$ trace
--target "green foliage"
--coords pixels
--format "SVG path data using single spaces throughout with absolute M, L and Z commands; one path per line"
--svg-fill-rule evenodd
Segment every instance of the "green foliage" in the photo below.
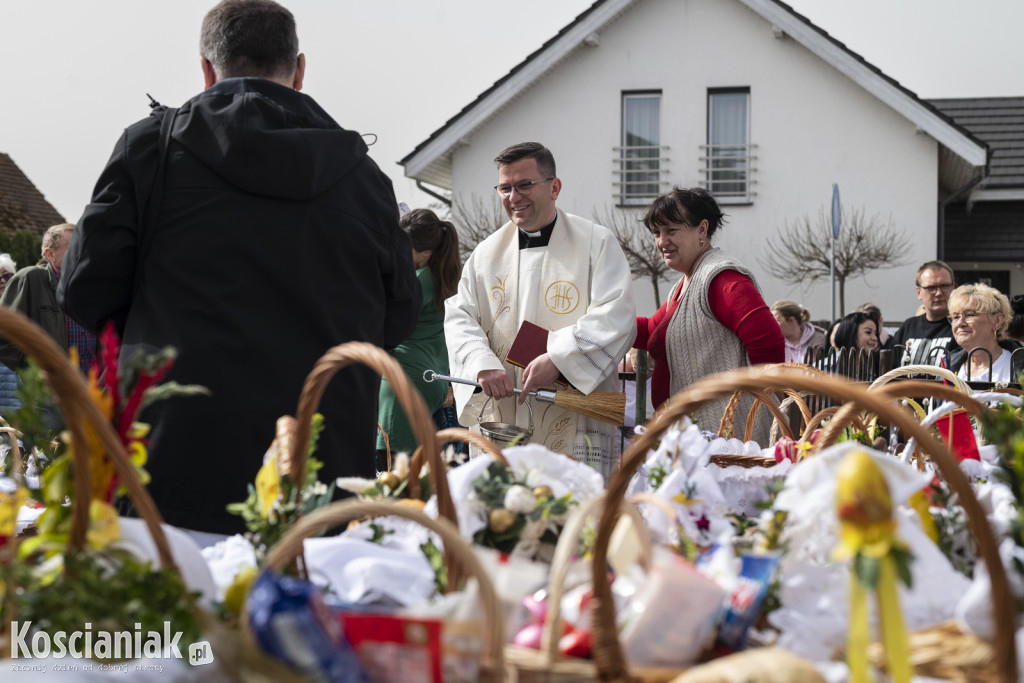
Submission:
M 145 636 L 151 631 L 163 634 L 165 620 L 171 623 L 171 632 L 182 631 L 179 650 L 187 652 L 188 645 L 200 639 L 201 631 L 197 616 L 190 604 L 197 594 L 190 599 L 186 587 L 176 570 L 164 568 L 157 569 L 122 550 L 111 550 L 98 554 L 78 553 L 64 557 L 65 571 L 58 571 L 50 584 L 41 574 L 22 563 L 0 564 L 0 577 L 8 586 L 13 581 L 18 587 L 13 601 L 18 621 L 32 623 L 34 628 L 52 634 L 84 630 L 86 622 L 92 624 L 94 635 L 100 632 L 139 631 Z
M 21 432 L 22 454 L 31 453 L 35 448 L 47 458 L 37 460 L 37 469 L 40 473 L 52 462 L 65 451 L 64 445 L 55 438 L 63 428 L 63 421 L 47 385 L 43 373 L 34 360 L 29 359 L 26 367 L 18 371 L 20 385 L 15 392 L 22 406 L 7 416 L 10 424 Z M 3 461 L 3 472 L 10 475 L 10 452 Z M 9 443 L 10 435 L 5 433 L 2 438 Z M 38 498 L 37 492 L 30 492 L 32 496 Z
M 929 509 L 937 535 L 937 545 L 956 569 L 969 578 L 973 577 L 977 557 L 975 544 L 968 528 L 966 514 L 961 506 L 957 504 L 957 497 L 949 488 L 947 484 L 936 477 L 928 488 Z
M 369 542 L 380 544 L 385 540 L 386 536 L 394 533 L 394 530 L 386 528 L 375 522 L 369 522 L 368 527 L 372 532 L 372 536 Z
M 1024 431 L 1018 411 L 1003 403 L 996 411 L 987 411 L 982 414 L 979 421 L 986 441 L 996 446 L 1003 473 L 1001 478 L 1011 490 L 1014 500 L 1015 515 L 1010 525 L 1010 535 L 1018 548 L 1024 548 Z M 1024 576 L 1024 564 L 1015 556 L 1013 560 L 1014 567 L 1019 576 Z M 1024 611 L 1024 599 L 1018 599 L 1018 611 Z
M 650 489 L 654 491 L 658 490 L 670 471 L 666 468 L 661 466 L 655 466 L 651 468 L 649 475 L 649 481 Z
M 881 569 L 881 563 L 885 558 L 872 557 L 858 551 L 854 556 L 853 561 L 854 573 L 859 583 L 866 589 L 876 589 L 879 580 Z M 903 545 L 894 542 L 891 547 L 888 556 L 893 562 L 897 576 L 908 588 L 912 587 L 912 577 L 910 566 L 914 559 L 914 555 Z
M 507 529 L 497 532 L 488 525 L 474 534 L 473 541 L 479 545 L 496 549 L 500 552 L 511 553 L 520 539 L 521 533 L 528 521 L 534 522 L 564 517 L 575 503 L 571 493 L 560 497 L 540 496 L 536 499 L 536 506 L 529 514 L 515 513 L 515 522 Z M 515 479 L 511 470 L 503 464 L 496 461 L 489 464 L 486 471 L 472 483 L 478 499 L 483 503 L 488 511 L 503 510 L 506 493 L 513 486 L 527 486 L 524 482 Z M 548 527 L 538 541 L 544 543 L 557 543 L 557 532 Z
M 328 486 L 321 485 L 316 479 L 316 471 L 322 467 L 322 463 L 311 457 L 307 462 L 306 475 L 307 483 L 312 479 L 313 483 L 303 487 L 301 502 L 299 498 L 300 488 L 296 486 L 288 474 L 281 474 L 279 487 L 280 495 L 273 515 L 268 518 L 264 517 L 260 508 L 255 487 L 250 483 L 248 487 L 248 497 L 244 502 L 228 504 L 227 509 L 229 513 L 241 516 L 248 530 L 245 535 L 252 544 L 256 552 L 258 562 L 262 563 L 268 551 L 298 519 L 330 503 L 333 497 L 335 486 L 334 481 Z
M 42 237 L 27 229 L 23 228 L 11 231 L 0 229 L 0 253 L 9 253 L 14 260 L 18 269 L 34 265 L 41 259 Z M 4 222 L 2 212 L 0 212 L 0 226 L 9 227 L 9 223 Z
M 248 498 L 243 502 L 229 504 L 226 509 L 229 513 L 241 516 L 248 530 L 246 536 L 255 548 L 258 562 L 262 563 L 269 548 L 300 518 L 330 503 L 333 498 L 335 487 L 334 481 L 328 487 L 319 482 L 317 474 L 324 464 L 312 456 L 316 449 L 319 436 L 323 429 L 323 416 L 317 412 L 312 421 L 310 442 L 305 471 L 305 480 L 302 487 L 296 486 L 288 473 L 280 474 L 278 502 L 269 518 L 263 516 L 255 487 L 250 483 L 248 487 Z
M 445 567 L 443 553 L 434 543 L 432 538 L 428 538 L 426 542 L 420 545 L 420 549 L 426 557 L 435 574 L 435 588 L 438 593 L 444 593 L 447 588 L 447 571 Z

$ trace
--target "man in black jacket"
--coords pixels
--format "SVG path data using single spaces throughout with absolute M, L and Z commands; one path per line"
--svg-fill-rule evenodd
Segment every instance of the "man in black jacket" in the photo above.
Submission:
M 210 396 L 176 398 L 157 403 L 141 417 L 153 425 L 149 455 L 150 490 L 167 522 L 195 531 L 226 534 L 242 530 L 241 520 L 224 511 L 227 503 L 244 500 L 274 434 L 276 417 L 294 413 L 302 383 L 318 358 L 332 346 L 356 339 L 388 348 L 402 342 L 415 327 L 421 296 L 413 267 L 410 241 L 398 226 L 397 205 L 390 181 L 369 157 L 360 134 L 340 128 L 313 99 L 300 93 L 305 68 L 291 12 L 270 0 L 224 0 L 204 18 L 200 47 L 206 90 L 185 103 L 171 119 L 162 179 L 157 175 L 162 121 L 172 113 L 160 107 L 124 132 L 99 180 L 69 248 L 57 296 L 66 312 L 95 333 L 112 320 L 123 339 L 122 359 L 138 348 L 176 347 L 179 356 L 166 380 L 207 386 Z M 326 421 L 318 456 L 326 464 L 319 477 L 328 483 L 338 476 L 373 476 L 377 375 L 366 367 L 350 367 L 339 372 L 319 404 Z
M 936 260 L 924 263 L 918 270 L 915 276 L 916 293 L 924 309 L 922 314 L 906 319 L 893 338 L 893 346 L 901 346 L 905 351 L 902 359 L 897 355 L 896 361 L 900 365 L 916 364 L 939 365 L 949 362 L 946 355 L 935 350 L 947 350 L 951 353 L 959 347 L 953 340 L 952 327 L 947 319 L 949 295 L 956 286 L 953 269 L 943 261 Z

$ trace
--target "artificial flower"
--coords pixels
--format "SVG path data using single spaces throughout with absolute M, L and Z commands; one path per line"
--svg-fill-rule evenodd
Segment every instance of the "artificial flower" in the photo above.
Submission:
M 108 503 L 93 498 L 90 503 L 90 521 L 86 536 L 88 542 L 94 549 L 102 549 L 120 537 L 120 526 L 117 511 Z
M 17 487 L 13 492 L 0 494 L 0 545 L 6 544 L 7 539 L 15 535 L 18 513 L 28 496 L 27 491 L 21 487 Z
M 277 471 L 275 458 L 272 458 L 265 462 L 258 472 L 255 481 L 258 504 L 264 519 L 271 519 L 271 514 L 280 492 L 280 479 Z
M 507 490 L 504 497 L 504 507 L 516 513 L 523 514 L 528 514 L 536 508 L 537 504 L 537 499 L 532 490 L 522 485 L 512 485 Z

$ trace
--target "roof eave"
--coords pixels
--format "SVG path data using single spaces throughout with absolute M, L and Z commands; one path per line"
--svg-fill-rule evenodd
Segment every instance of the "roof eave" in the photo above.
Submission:
M 869 66 L 840 43 L 830 38 L 787 6 L 775 0 L 740 0 L 747 6 L 870 93 L 915 124 L 918 128 L 932 137 L 942 145 L 974 167 L 986 167 L 988 158 L 988 148 L 939 114 L 930 106 L 910 91 L 900 86 Z
M 421 147 L 399 162 L 405 169 L 405 176 L 427 182 L 451 191 L 451 152 L 481 125 L 487 121 L 524 90 L 541 78 L 571 53 L 593 33 L 598 31 L 637 0 L 607 0 L 596 4 L 571 24 L 552 42 L 528 57 L 488 91 L 432 135 Z M 435 180 L 427 180 L 428 175 Z

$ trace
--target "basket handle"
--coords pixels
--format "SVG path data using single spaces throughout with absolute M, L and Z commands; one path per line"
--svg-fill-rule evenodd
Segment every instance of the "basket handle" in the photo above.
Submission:
M 74 368 L 64 352 L 41 327 L 23 315 L 4 306 L 0 306 L 0 334 L 29 357 L 33 358 L 44 372 L 71 433 L 74 444 L 86 444 L 84 424 L 89 424 L 109 457 L 139 517 L 144 521 L 156 547 L 162 566 L 178 571 L 165 534 L 161 526 L 162 519 L 150 495 L 139 479 L 129 456 L 109 421 L 89 396 L 86 384 L 78 369 Z M 88 452 L 86 448 L 71 448 L 72 460 L 75 470 L 72 506 L 72 523 L 68 544 L 69 549 L 77 550 L 84 547 L 89 521 L 89 506 L 91 495 L 91 481 Z
M 587 521 L 602 509 L 605 504 L 605 498 L 601 496 L 588 501 L 569 516 L 559 536 L 552 559 L 548 585 L 547 609 L 541 641 L 541 651 L 545 661 L 550 665 L 562 658 L 559 648 L 559 641 L 561 634 L 561 602 L 564 592 L 565 582 L 572 564 L 572 559 L 581 539 Z M 650 536 L 638 507 L 632 501 L 623 505 L 624 512 L 629 515 L 639 535 L 641 542 L 641 563 L 645 568 L 649 567 L 653 550 Z M 645 499 L 636 502 L 651 502 Z M 668 519 L 674 519 L 674 512 Z
M 727 396 L 736 390 L 788 388 L 830 396 L 872 412 L 893 423 L 917 440 L 919 446 L 930 454 L 968 515 L 968 523 L 990 575 L 996 638 L 995 646 L 997 667 L 1004 680 L 1014 680 L 1016 676 L 1015 625 L 1015 606 L 992 530 L 968 480 L 944 448 L 927 429 L 893 404 L 883 392 L 870 391 L 847 380 L 813 376 L 805 372 L 771 368 L 745 368 L 734 371 L 705 377 L 670 399 L 662 408 L 658 417 L 649 423 L 647 430 L 633 441 L 623 456 L 621 467 L 610 480 L 607 489 L 608 500 L 621 500 L 633 475 L 639 468 L 664 431 L 674 422 L 704 403 Z M 612 528 L 619 511 L 618 506 L 607 505 L 602 510 L 593 555 L 593 652 L 602 680 L 625 679 L 628 673 L 617 635 L 614 604 L 605 567 Z
M 931 365 L 906 365 L 886 372 L 871 383 L 869 388 L 876 388 L 899 378 L 922 374 L 935 376 L 937 378 L 949 381 L 962 393 L 971 394 L 973 390 L 964 380 L 948 369 Z
M 476 578 L 484 616 L 485 654 L 495 671 L 503 671 L 504 620 L 499 600 L 489 576 L 469 545 L 462 539 L 457 528 L 445 519 L 434 519 L 413 508 L 390 502 L 346 500 L 333 503 L 302 518 L 274 544 L 265 561 L 265 567 L 281 571 L 300 555 L 304 539 L 317 535 L 355 519 L 383 516 L 398 516 L 415 522 L 437 534 L 442 540 L 446 557 L 462 566 L 470 576 Z M 243 615 L 246 636 L 251 640 L 252 636 L 247 627 L 248 619 Z
M 360 363 L 371 368 L 388 381 L 405 413 L 430 466 L 431 481 L 438 499 L 439 513 L 457 527 L 457 518 L 448 487 L 445 467 L 440 455 L 440 448 L 435 437 L 435 426 L 422 397 L 412 384 L 398 362 L 384 350 L 366 342 L 350 342 L 330 348 L 317 362 L 304 383 L 296 411 L 296 432 L 288 468 L 293 481 L 299 483 L 305 480 L 306 458 L 310 442 L 313 417 L 329 382 L 338 371 L 354 363 Z
M 901 382 L 873 384 L 869 387 L 869 391 L 882 395 L 891 401 L 908 396 L 937 398 L 958 403 L 972 415 L 977 416 L 987 409 L 983 403 L 953 386 L 934 381 L 922 380 L 906 380 Z M 855 414 L 855 406 L 845 405 L 834 409 L 835 416 L 823 430 L 819 440 L 815 445 L 814 451 L 835 442 L 842 430 Z
M 743 394 L 748 393 L 754 397 L 754 401 L 747 415 L 745 422 L 744 441 L 750 441 L 753 433 L 756 413 L 759 407 L 763 405 L 770 411 L 779 425 L 783 435 L 793 439 L 793 434 L 786 417 L 779 407 L 766 392 L 756 389 L 742 390 L 738 390 L 733 393 L 723 413 L 719 426 L 718 435 L 724 437 L 734 426 L 736 414 Z
M 476 446 L 506 467 L 511 466 L 496 443 L 482 435 L 465 428 L 455 427 L 450 427 L 437 432 L 435 436 L 438 442 L 442 444 L 455 441 Z M 408 489 L 413 497 L 419 497 L 419 473 L 422 467 L 423 459 L 423 448 L 418 446 L 410 461 L 410 471 Z

